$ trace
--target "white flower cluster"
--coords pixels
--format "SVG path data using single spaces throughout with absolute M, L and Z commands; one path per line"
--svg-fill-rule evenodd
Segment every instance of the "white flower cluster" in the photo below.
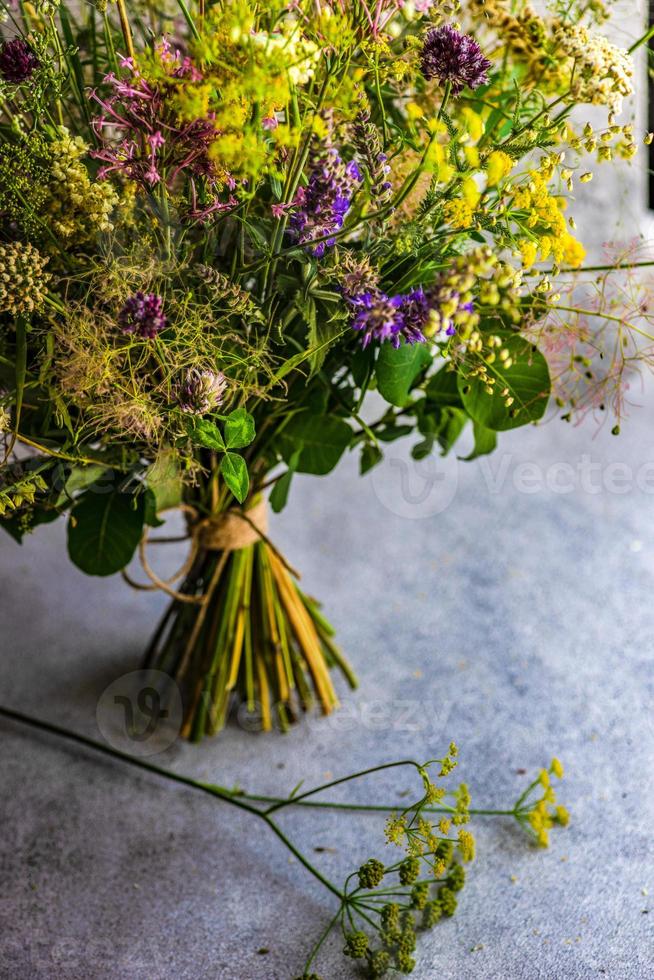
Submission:
M 250 39 L 254 44 L 264 48 L 269 52 L 276 49 L 283 52 L 289 66 L 287 69 L 290 80 L 295 86 L 301 86 L 310 80 L 313 76 L 316 64 L 320 55 L 320 48 L 313 42 L 304 37 L 299 22 L 290 18 L 283 23 L 282 31 L 271 33 L 258 32 L 251 35 Z
M 578 102 L 607 106 L 614 112 L 620 112 L 622 105 L 622 99 L 632 94 L 633 86 L 634 65 L 631 57 L 625 50 L 618 47 L 599 34 L 588 31 L 585 27 L 566 24 L 557 29 L 555 39 L 560 48 L 575 62 L 571 88 L 571 97 Z

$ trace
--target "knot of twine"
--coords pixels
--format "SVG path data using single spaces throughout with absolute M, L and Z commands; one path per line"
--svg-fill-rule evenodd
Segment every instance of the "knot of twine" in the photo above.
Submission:
M 162 591 L 178 601 L 201 605 L 207 601 L 210 592 L 198 596 L 180 592 L 173 587 L 174 583 L 188 575 L 201 551 L 213 550 L 223 552 L 219 566 L 222 570 L 231 552 L 246 548 L 263 540 L 295 576 L 299 577 L 268 539 L 268 510 L 267 501 L 263 498 L 246 511 L 236 508 L 231 508 L 221 514 L 200 518 L 197 509 L 185 503 L 165 510 L 179 510 L 186 515 L 188 533 L 182 537 L 149 539 L 150 528 L 146 527 L 138 547 L 140 563 L 151 583 L 136 582 L 124 569 L 121 576 L 132 588 L 142 591 Z M 146 551 L 147 544 L 164 544 L 188 539 L 191 543 L 189 553 L 182 566 L 171 576 L 165 579 L 160 578 L 149 564 Z

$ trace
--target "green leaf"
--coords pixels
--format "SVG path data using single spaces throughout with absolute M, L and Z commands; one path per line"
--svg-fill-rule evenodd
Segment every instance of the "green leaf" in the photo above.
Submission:
M 189 418 L 186 422 L 187 432 L 194 444 L 218 451 L 225 452 L 226 448 L 222 435 L 217 425 L 207 419 L 197 418 Z
M 540 419 L 546 410 L 551 387 L 549 372 L 546 360 L 540 352 L 518 334 L 502 331 L 498 333 L 513 362 L 507 370 L 498 357 L 492 365 L 487 365 L 488 371 L 496 380 L 492 394 L 487 393 L 485 384 L 480 379 L 459 377 L 459 389 L 464 406 L 474 421 L 487 428 L 499 431 L 515 428 Z M 507 397 L 513 397 L 513 404 L 508 408 L 505 403 Z M 508 395 L 501 395 L 504 389 L 508 389 Z
M 411 345 L 403 344 L 398 348 L 394 348 L 390 343 L 384 343 L 380 350 L 375 369 L 379 393 L 391 404 L 402 408 L 409 402 L 409 393 L 415 381 L 432 359 L 431 355 L 425 345 L 419 343 Z
M 365 442 L 362 447 L 360 461 L 360 474 L 364 475 L 380 462 L 383 458 L 383 453 L 379 446 L 369 442 Z
M 94 484 L 102 482 L 103 477 L 111 478 L 111 472 L 110 468 L 100 464 L 73 466 L 65 483 L 64 492 L 59 499 L 59 503 L 72 497 L 81 490 L 85 490 Z
M 242 456 L 236 453 L 227 452 L 222 459 L 220 466 L 220 471 L 229 489 L 240 503 L 243 503 L 247 496 L 249 488 L 249 477 L 246 463 Z
M 144 523 L 151 527 L 161 527 L 165 522 L 157 517 L 157 503 L 155 495 L 151 488 L 146 488 L 144 495 Z
M 340 335 L 343 331 L 342 324 L 337 320 L 333 321 L 319 316 L 315 299 L 311 292 L 306 297 L 302 290 L 298 290 L 295 296 L 295 305 L 307 326 L 308 359 L 311 370 L 311 374 L 315 374 L 322 367 L 328 348 Z
M 461 434 L 468 420 L 468 415 L 464 410 L 453 407 L 445 407 L 442 411 L 439 423 L 435 434 L 442 450 L 443 455 L 447 455 Z
M 232 412 L 227 416 L 224 427 L 225 431 L 225 441 L 227 448 L 242 448 L 250 445 L 253 441 L 256 435 L 254 418 L 245 408 L 238 408 Z
M 299 448 L 300 453 L 297 471 L 317 475 L 326 475 L 336 466 L 352 439 L 352 431 L 345 421 L 334 416 L 312 415 L 306 412 L 302 412 L 293 417 L 283 431 L 281 439 L 282 453 L 287 462 Z
M 467 456 L 461 458 L 470 461 L 482 455 L 486 455 L 494 451 L 497 444 L 497 435 L 495 431 L 487 428 L 476 421 L 473 421 L 473 431 L 475 442 L 473 451 Z
M 117 491 L 104 494 L 86 492 L 73 507 L 68 524 L 68 550 L 70 558 L 76 566 L 89 575 L 108 576 L 121 570 L 129 563 L 140 541 L 143 529 L 145 504 L 143 495 L 135 496 Z
M 176 455 L 170 448 L 163 448 L 158 453 L 146 476 L 146 483 L 149 489 L 154 493 L 157 513 L 178 506 L 182 498 L 182 480 Z
M 461 397 L 458 387 L 458 376 L 456 371 L 452 371 L 444 367 L 429 379 L 425 389 L 425 393 L 429 401 L 435 403 L 440 406 L 462 407 Z
M 286 505 L 293 476 L 297 469 L 300 457 L 300 452 L 299 450 L 294 453 L 289 461 L 289 468 L 276 482 L 272 490 L 269 499 L 270 505 L 274 513 L 280 513 Z

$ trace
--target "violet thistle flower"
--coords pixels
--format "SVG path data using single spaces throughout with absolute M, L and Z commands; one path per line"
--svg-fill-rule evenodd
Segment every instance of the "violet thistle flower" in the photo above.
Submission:
M 193 415 L 203 415 L 215 409 L 222 403 L 227 381 L 222 373 L 208 370 L 189 369 L 183 380 L 176 389 L 176 397 L 182 411 Z
M 421 287 L 417 287 L 403 297 L 402 310 L 404 318 L 404 338 L 407 343 L 426 342 L 425 330 L 430 319 L 431 311 L 430 298 Z
M 35 70 L 40 67 L 41 62 L 27 41 L 20 38 L 4 42 L 0 47 L 0 75 L 5 81 L 15 84 L 19 84 L 30 79 Z
M 335 148 L 329 147 L 321 158 L 314 162 L 307 186 L 299 189 L 293 202 L 296 209 L 291 218 L 290 226 L 300 244 L 309 246 L 313 255 L 319 258 L 323 256 L 327 247 L 335 243 L 333 236 L 343 227 L 344 219 L 351 206 L 353 195 L 364 177 L 355 161 L 345 163 Z M 314 244 L 315 239 L 325 239 Z
M 467 86 L 474 89 L 487 82 L 487 73 L 492 63 L 484 57 L 478 44 L 472 36 L 461 33 L 449 25 L 428 30 L 424 38 L 420 65 L 422 74 L 427 80 L 438 79 L 441 84 L 450 83 L 452 95 L 457 95 Z
M 119 313 L 118 322 L 123 332 L 127 334 L 134 334 L 145 339 L 154 339 L 167 325 L 168 321 L 163 312 L 163 299 L 154 293 L 145 294 L 139 290 L 128 299 Z

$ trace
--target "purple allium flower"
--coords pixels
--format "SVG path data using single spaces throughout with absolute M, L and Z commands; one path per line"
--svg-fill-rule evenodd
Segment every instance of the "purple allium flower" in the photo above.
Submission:
M 0 48 L 0 76 L 7 82 L 19 84 L 29 79 L 33 73 L 40 65 L 40 61 L 29 44 L 23 38 L 17 38 L 3 43 Z
M 119 324 L 124 333 L 133 334 L 146 339 L 152 339 L 167 326 L 168 321 L 163 312 L 163 299 L 154 293 L 145 293 L 138 291 L 127 300 L 119 314 L 118 319 Z
M 309 246 L 317 239 L 324 239 L 311 247 L 312 254 L 318 258 L 323 257 L 326 247 L 335 244 L 332 236 L 342 227 L 357 186 L 364 179 L 360 169 L 354 161 L 345 164 L 335 148 L 330 147 L 321 158 L 315 161 L 307 186 L 299 189 L 293 202 L 296 209 L 291 218 L 290 225 L 300 243 Z
M 227 383 L 223 373 L 207 370 L 189 369 L 176 391 L 177 399 L 182 410 L 187 413 L 197 415 L 203 415 L 215 409 L 221 404 Z
M 427 80 L 437 79 L 443 84 L 450 81 L 452 94 L 457 95 L 467 86 L 473 89 L 487 82 L 487 73 L 492 64 L 484 57 L 478 44 L 472 36 L 461 33 L 449 25 L 433 28 L 425 34 L 421 56 L 421 72 Z

